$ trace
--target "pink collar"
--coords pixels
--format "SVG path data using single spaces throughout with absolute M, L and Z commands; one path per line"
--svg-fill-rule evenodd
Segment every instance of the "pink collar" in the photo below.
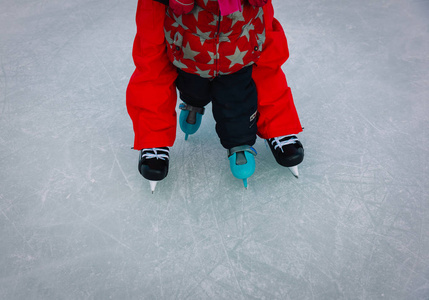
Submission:
M 222 17 L 228 15 L 237 11 L 242 11 L 241 0 L 218 0 L 219 5 Z

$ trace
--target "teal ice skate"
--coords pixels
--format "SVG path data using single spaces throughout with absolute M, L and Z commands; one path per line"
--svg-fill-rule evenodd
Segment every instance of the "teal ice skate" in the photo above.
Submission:
M 255 160 L 254 158 L 257 154 L 256 150 L 252 147 L 247 145 L 235 147 L 228 150 L 228 158 L 230 162 L 230 166 L 232 174 L 237 178 L 243 180 L 244 187 L 247 189 L 248 184 L 247 183 L 247 179 L 254 173 L 255 169 Z
M 201 124 L 202 118 L 202 114 L 203 116 L 205 108 L 194 107 L 185 103 L 181 103 L 178 107 L 182 110 L 181 111 L 179 118 L 179 122 L 181 130 L 185 133 L 185 140 L 187 140 L 189 135 L 191 135 L 195 133 L 199 128 Z

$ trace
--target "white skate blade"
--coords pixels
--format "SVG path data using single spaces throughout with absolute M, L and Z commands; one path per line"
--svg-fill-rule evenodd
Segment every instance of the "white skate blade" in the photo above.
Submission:
M 289 167 L 289 169 L 296 178 L 299 178 L 299 175 L 298 166 L 292 166 L 294 167 Z
M 157 182 L 158 181 L 149 181 L 151 189 L 152 194 L 153 194 L 156 188 Z

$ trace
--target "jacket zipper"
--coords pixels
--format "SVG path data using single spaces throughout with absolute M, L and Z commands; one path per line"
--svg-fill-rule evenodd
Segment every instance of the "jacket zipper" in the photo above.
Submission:
M 217 30 L 215 34 L 215 64 L 214 77 L 217 77 L 219 73 L 219 55 L 220 37 L 220 32 L 221 12 L 219 9 L 217 25 Z

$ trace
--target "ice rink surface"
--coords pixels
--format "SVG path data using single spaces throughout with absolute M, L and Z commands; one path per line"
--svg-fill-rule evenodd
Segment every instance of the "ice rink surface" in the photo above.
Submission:
M 257 141 L 257 169 L 246 190 L 230 173 L 225 151 L 219 143 L 210 111 L 205 115 L 201 129 L 186 142 L 180 130 L 171 153 L 171 171 L 152 196 L 148 183 L 137 172 L 137 152 L 130 149 L 133 142 L 132 125 L 125 108 L 125 90 L 133 68 L 131 49 L 135 31 L 134 15 L 137 1 L 116 0 L 20 1 L 0 0 L 0 299 L 429 299 L 429 0 L 299 1 L 274 0 L 276 14 L 287 34 L 291 56 L 284 66 L 305 131 L 300 136 L 306 150 L 299 180 L 277 164 L 262 140 Z

